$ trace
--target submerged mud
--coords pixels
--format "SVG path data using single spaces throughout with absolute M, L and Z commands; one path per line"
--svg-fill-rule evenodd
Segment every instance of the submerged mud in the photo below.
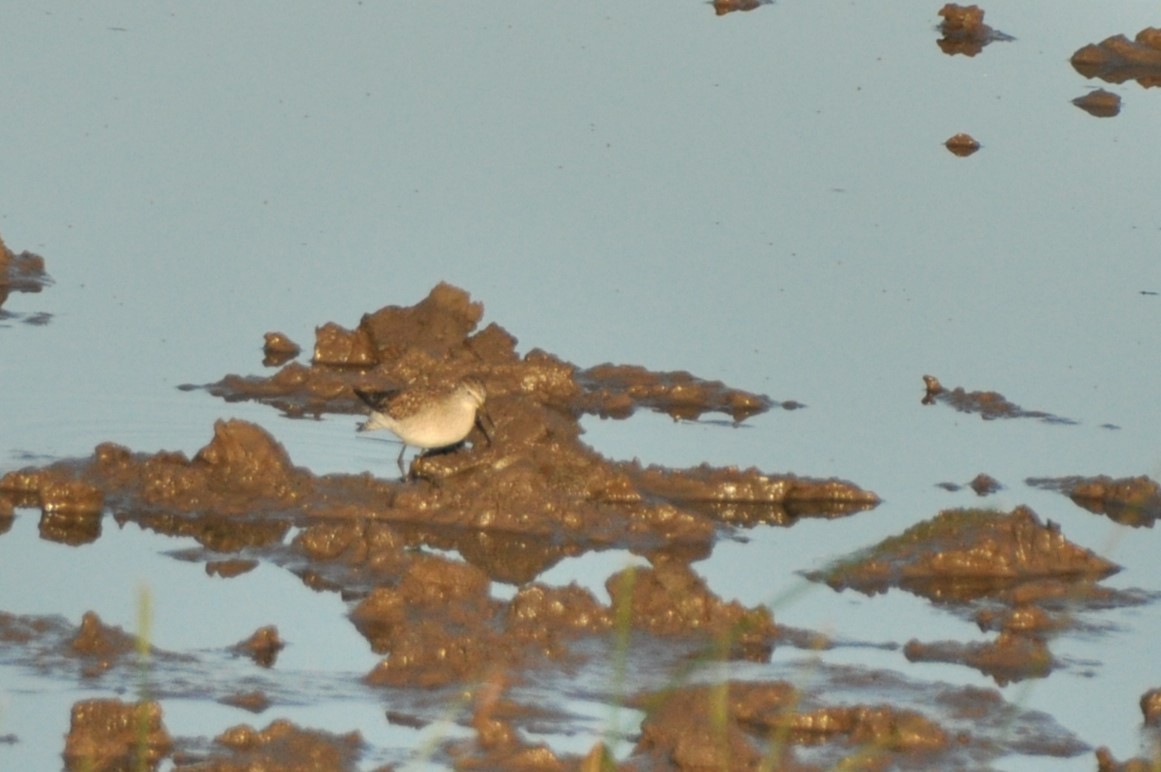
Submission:
M 518 356 L 514 337 L 494 323 L 477 330 L 484 309 L 455 287 L 441 285 L 415 307 L 388 307 L 362 317 L 356 329 L 321 324 L 309 365 L 289 360 L 270 376 L 230 375 L 204 388 L 225 400 L 252 399 L 296 416 L 362 412 L 354 391 L 482 379 L 493 436 L 475 432 L 460 447 L 420 456 L 400 479 L 387 459 L 375 472 L 319 475 L 297 464 L 269 431 L 243 420 L 218 420 L 208 443 L 196 453 L 138 453 L 114 443 L 100 444 L 91 456 L 21 469 L 0 477 L 0 522 L 17 507 L 40 510 L 41 537 L 78 546 L 101 537 L 105 514 L 162 534 L 192 537 L 200 546 L 173 555 L 224 581 L 264 564 L 285 568 L 314 590 L 338 593 L 348 604 L 349 620 L 380 660 L 349 685 L 384 697 L 384 719 L 396 727 L 422 728 L 446 718 L 449 704 L 460 704 L 455 721 L 471 735 L 441 738 L 429 749 L 432 763 L 463 768 L 597 769 L 618 759 L 632 768 L 825 767 L 869 756 L 878 767 L 978 766 L 1008 752 L 1072 756 L 1086 748 L 1048 719 L 1026 715 L 991 691 L 902 686 L 885 673 L 824 668 L 826 694 L 843 690 L 850 699 L 825 699 L 817 688 L 722 675 L 768 665 L 777 647 L 805 649 L 808 656 L 838 644 L 815 631 L 784 628 L 764 604 L 750 607 L 713 594 L 692 564 L 743 529 L 849 516 L 875 507 L 877 495 L 846 481 L 730 467 L 676 469 L 609 460 L 582 442 L 581 416 L 623 418 L 642 408 L 690 421 L 715 412 L 736 423 L 771 409 L 801 407 L 680 372 L 657 373 L 626 364 L 580 368 L 539 349 Z M 1023 508 L 1010 513 L 948 512 L 814 578 L 869 594 L 898 587 L 962 611 L 998 637 L 988 645 L 912 641 L 900 646 L 909 661 L 954 661 L 978 668 L 1000 682 L 1047 675 L 1060 666 L 1048 649 L 1048 634 L 1076 624 L 1076 613 L 1141 601 L 1098 584 L 1118 567 L 1066 541 L 1058 528 Z M 258 619 L 252 636 L 192 655 L 164 653 L 86 613 L 80 624 L 0 615 L 0 657 L 130 691 L 143 658 L 150 662 L 149 695 L 216 702 L 254 712 L 301 700 L 312 687 L 280 684 L 277 657 L 288 641 Z M 181 769 L 356 769 L 367 748 L 357 733 L 330 734 L 276 720 L 261 731 L 242 724 L 208 739 L 168 736 L 157 704 L 144 700 L 135 705 L 79 703 L 67 754 L 83 765 L 170 761 Z M 639 723 L 622 735 L 602 736 L 582 757 L 562 754 L 532 738 L 539 734 L 573 734 L 578 717 L 546 702 L 533 686 L 545 682 L 565 696 L 631 710 Z M 649 565 L 624 568 L 605 579 L 606 600 L 579 585 L 551 586 L 537 579 L 560 559 L 615 547 L 643 556 Z M 294 357 L 296 347 L 283 335 L 269 334 L 265 354 Z M 131 747 L 122 727 L 137 719 L 149 741 Z M 244 683 L 217 674 L 227 660 L 250 673 Z M 575 672 L 600 670 L 593 682 L 616 686 L 579 688 Z M 1015 724 L 1036 741 L 1002 739 Z M 983 475 L 972 483 L 982 493 L 999 485 Z M 509 597 L 498 597 L 496 583 L 516 585 Z

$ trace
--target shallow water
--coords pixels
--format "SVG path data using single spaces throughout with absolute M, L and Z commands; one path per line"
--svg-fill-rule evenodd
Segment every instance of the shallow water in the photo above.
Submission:
M 1159 591 L 1156 529 L 1126 528 L 1022 482 L 1036 476 L 1161 474 L 1155 394 L 1160 283 L 1156 137 L 1161 98 L 1136 84 L 1104 85 L 1124 98 L 1121 116 L 1097 120 L 1068 102 L 1092 88 L 1066 61 L 1080 46 L 1156 23 L 1152 2 L 1074 7 L 1047 18 L 1042 3 L 987 8 L 989 24 L 1015 37 L 968 59 L 939 53 L 934 5 L 782 2 L 718 18 L 706 3 L 374 7 L 199 4 L 195 9 L 26 3 L 12 9 L 0 35 L 6 70 L 0 234 L 12 249 L 42 253 L 55 283 L 38 294 L 13 294 L 4 311 L 52 315 L 46 325 L 0 322 L 5 398 L 0 413 L 0 471 L 88 453 L 110 440 L 140 451 L 199 449 L 221 416 L 260 423 L 312 472 L 390 472 L 396 446 L 355 437 L 352 417 L 291 421 L 260 405 L 223 402 L 176 386 L 260 371 L 262 332 L 279 329 L 306 347 L 324 320 L 354 326 L 364 311 L 417 302 L 440 279 L 466 287 L 527 351 L 537 346 L 583 366 L 608 361 L 682 370 L 809 407 L 758 415 L 739 428 L 641 413 L 625 421 L 586 420 L 586 441 L 608 457 L 682 466 L 704 462 L 851 480 L 885 499 L 877 509 L 850 518 L 744 532 L 747 543 L 724 541 L 696 568 L 722 598 L 773 604 L 777 621 L 860 642 L 984 638 L 967 622 L 900 591 L 870 598 L 815 585 L 798 594 L 799 574 L 953 506 L 1031 506 L 1075 541 L 1125 566 L 1108 585 Z M 346 620 L 343 602 L 268 564 L 229 582 L 168 554 L 190 544 L 106 522 L 100 540 L 74 549 L 37 539 L 34 510 L 18 510 L 12 530 L 0 536 L 0 611 L 78 618 L 93 609 L 108 623 L 136 630 L 139 587 L 149 588 L 155 645 L 175 651 L 221 649 L 272 623 L 290 643 L 278 662 L 310 705 L 279 705 L 261 715 L 180 698 L 162 700 L 171 733 L 191 736 L 281 716 L 336 732 L 358 728 L 374 747 L 366 765 L 403 758 L 423 741 L 382 721 L 380 699 L 348 684 L 378 660 Z M 1065 632 L 1052 646 L 1069 663 L 1049 677 L 1003 687 L 1008 701 L 1047 712 L 1082 741 L 1124 758 L 1141 752 L 1139 694 L 1161 684 L 1161 666 L 1149 655 L 1161 618 L 1154 604 L 1090 615 L 1101 630 Z M 20 739 L 0 746 L 0 767 L 56 767 L 72 701 L 134 684 L 88 685 L 0 662 L 0 732 Z M 924 372 L 1078 422 L 994 421 L 919 404 Z M 994 682 L 967 667 L 907 663 L 899 651 L 847 646 L 818 657 L 900 671 L 909 679 L 989 687 Z M 601 586 L 617 561 L 598 554 L 557 566 L 549 578 Z M 606 717 L 601 699 L 570 700 L 593 718 L 563 749 L 583 753 Z M 1005 487 L 987 499 L 935 487 L 989 472 Z M 975 156 L 956 159 L 941 143 L 964 130 L 984 144 Z M 778 649 L 771 668 L 800 668 L 801 650 Z M 1008 756 L 997 767 L 1034 769 L 1043 759 Z M 1088 753 L 1053 765 L 1091 769 Z

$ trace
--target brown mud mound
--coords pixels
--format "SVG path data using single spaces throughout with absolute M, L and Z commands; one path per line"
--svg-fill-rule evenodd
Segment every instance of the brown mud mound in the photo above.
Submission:
M 804 514 L 834 516 L 873 507 L 879 498 L 843 480 L 818 480 L 727 469 L 662 470 L 609 461 L 580 441 L 582 413 L 626 415 L 640 405 L 686 418 L 717 410 L 737 421 L 770 408 L 771 400 L 681 373 L 651 373 L 640 368 L 605 366 L 582 371 L 538 350 L 518 358 L 514 339 L 494 324 L 471 335 L 484 310 L 463 291 L 441 284 L 423 301 L 411 308 L 388 307 L 364 317 L 353 333 L 321 327 L 311 368 L 291 363 L 269 378 L 229 376 L 209 389 L 230 399 L 260 399 L 296 413 L 358 410 L 354 387 L 373 389 L 453 382 L 471 374 L 485 382 L 495 434 L 489 444 L 472 434 L 470 448 L 418 457 L 405 480 L 393 482 L 363 474 L 318 476 L 293 464 L 284 449 L 265 430 L 241 420 L 218 421 L 212 441 L 191 459 L 180 453 L 137 454 L 111 443 L 100 445 L 90 459 L 16 471 L 0 478 L 0 490 L 20 505 L 41 507 L 43 521 L 52 511 L 97 515 L 103 507 L 168 533 L 184 532 L 221 551 L 277 541 L 284 533 L 275 526 L 305 519 L 353 519 L 408 524 L 447 534 L 484 533 L 538 539 L 557 546 L 622 547 L 649 553 L 683 547 L 687 555 L 705 555 L 722 523 L 790 522 Z M 231 540 L 219 526 L 223 518 L 236 518 L 260 530 Z M 735 505 L 747 511 L 744 518 L 729 509 Z
M 1028 678 L 1048 676 L 1056 664 L 1045 641 L 1041 637 L 1020 632 L 1003 631 L 992 641 L 966 644 L 952 641 L 925 643 L 913 639 L 904 646 L 904 654 L 910 662 L 943 662 L 964 664 L 992 677 L 1001 686 Z
M 754 10 L 763 5 L 771 4 L 774 0 L 711 0 L 710 4 L 712 5 L 715 11 L 715 15 L 720 16 L 739 11 L 746 12 Z
M 492 599 L 488 577 L 477 568 L 435 556 L 407 557 L 407 565 L 394 586 L 374 588 L 351 612 L 352 621 L 377 653 L 388 655 L 365 679 L 370 685 L 430 688 L 479 679 L 489 672 L 526 669 L 546 659 L 568 659 L 576 656 L 570 644 L 580 638 L 609 632 L 618 618 L 626 632 L 630 629 L 698 644 L 706 658 L 768 660 L 779 631 L 766 607 L 748 609 L 735 602 L 722 602 L 686 564 L 662 562 L 651 568 L 629 568 L 609 578 L 606 584 L 613 603 L 603 606 L 590 592 L 574 585 L 556 589 L 538 584 L 526 585 L 508 602 Z
M 233 650 L 248 657 L 261 667 L 270 668 L 275 664 L 279 652 L 285 647 L 285 643 L 281 638 L 276 627 L 271 625 L 259 628 L 248 638 L 234 645 Z
M 961 387 L 948 391 L 935 376 L 924 375 L 925 393 L 921 404 L 928 405 L 939 403 L 948 405 L 958 411 L 966 413 L 977 413 L 985 420 L 993 420 L 999 418 L 1035 418 L 1051 423 L 1074 425 L 1075 421 L 1045 412 L 1026 410 L 1010 402 L 997 392 L 967 392 Z
M 215 749 L 205 754 L 189 751 L 174 755 L 175 768 L 191 772 L 244 772 L 250 770 L 277 770 L 281 772 L 338 772 L 357 769 L 364 745 L 361 735 L 356 731 L 340 735 L 320 730 L 303 729 L 289 721 L 280 719 L 272 722 L 265 729 L 259 730 L 244 724 L 228 729 L 214 739 Z
M 1095 582 L 1119 570 L 1117 565 L 1067 541 L 1055 523 L 1042 524 L 1034 512 L 1021 506 L 1006 516 L 983 510 L 949 510 L 851 558 L 809 577 L 841 590 L 849 587 L 871 595 L 895 586 L 942 604 L 976 609 L 976 619 L 982 629 L 998 630 L 997 638 L 989 642 L 965 644 L 954 642 L 923 643 L 912 639 L 905 647 L 905 654 L 910 661 L 958 662 L 979 669 L 1002 684 L 1028 677 L 1046 677 L 1056 665 L 1041 634 L 1076 624 L 1075 611 L 1141 603 L 1141 597 L 1095 587 Z
M 980 53 L 985 45 L 995 41 L 1011 41 L 1012 37 L 993 29 L 984 23 L 985 12 L 976 5 L 962 6 L 948 2 L 937 14 L 943 19 L 939 28 L 942 36 L 937 42 L 941 50 L 948 55 L 965 55 L 971 57 Z
M 709 412 L 726 413 L 737 423 L 779 404 L 764 396 L 730 388 L 716 381 L 704 381 L 684 372 L 652 372 L 640 367 L 605 364 L 584 370 L 535 348 L 522 358 L 515 353 L 516 339 L 495 323 L 473 333 L 483 316 L 483 306 L 459 288 L 441 283 L 423 300 L 411 307 L 388 306 L 364 316 L 353 331 L 330 322 L 317 328 L 313 358 L 310 367 L 292 361 L 270 377 L 230 375 L 204 388 L 227 401 L 253 400 L 269 404 L 292 416 L 365 412 L 353 388 L 371 390 L 452 383 L 471 373 L 486 381 L 489 411 L 497 404 L 534 404 L 564 412 L 574 418 L 584 413 L 624 418 L 641 406 L 691 420 Z M 794 400 L 782 406 L 801 407 Z
M 1075 52 L 1070 61 L 1079 74 L 1087 78 L 1098 78 L 1110 83 L 1123 83 L 1133 79 L 1146 88 L 1161 85 L 1161 28 L 1145 28 L 1138 33 L 1132 42 L 1122 34 L 1108 37 L 1100 43 L 1086 45 Z
M 173 742 L 162 721 L 162 709 L 157 702 L 126 703 L 110 699 L 95 699 L 77 702 L 71 710 L 71 721 L 64 752 L 65 768 L 69 770 L 119 770 L 152 769 L 171 752 Z
M 888 765 L 895 754 L 906 754 L 908 764 L 933 763 L 950 741 L 942 727 L 914 711 L 883 706 L 854 706 L 803 708 L 801 694 L 787 682 L 764 683 L 729 681 L 720 684 L 683 687 L 640 697 L 634 703 L 648 712 L 633 757 L 647 758 L 662 768 L 693 769 L 806 769 L 795 756 L 795 748 L 838 742 L 847 752 L 877 766 Z
M 960 132 L 945 140 L 945 146 L 950 152 L 958 157 L 967 157 L 972 155 L 981 148 L 981 143 L 969 134 Z
M 1028 478 L 1025 483 L 1034 487 L 1061 492 L 1072 499 L 1074 503 L 1090 512 L 1107 516 L 1117 523 L 1134 527 L 1151 527 L 1161 514 L 1161 486 L 1149 477 L 1117 478 L 1102 475 L 1093 477 L 1070 476 L 1055 478 Z
M 1004 487 L 998 480 L 985 473 L 981 473 L 974 478 L 965 485 L 970 488 L 980 497 L 985 497 L 1000 490 Z M 951 492 L 958 492 L 965 486 L 958 483 L 950 482 L 938 483 L 937 486 Z
M 263 365 L 269 367 L 280 366 L 297 357 L 301 352 L 301 347 L 287 336 L 278 332 L 266 332 L 264 338 L 263 352 L 264 356 Z
M 79 626 L 74 626 L 61 617 L 25 616 L 0 613 L 0 660 L 62 674 L 74 674 L 87 681 L 101 678 L 110 671 L 119 669 L 129 675 L 140 662 L 142 652 L 153 662 L 163 665 L 189 661 L 188 657 L 146 645 L 119 627 L 107 625 L 92 610 L 84 613 Z
M 1025 581 L 1049 577 L 1070 580 L 1078 578 L 1102 578 L 1119 570 L 1119 566 L 1067 541 L 1055 523 L 1042 524 L 1034 512 L 1023 506 L 1006 515 L 984 510 L 949 510 L 886 540 L 855 557 L 811 577 L 825 581 L 836 589 L 852 588 L 868 594 L 885 591 L 888 587 L 900 587 L 935 600 L 968 600 L 991 595 Z
M 1072 100 L 1072 104 L 1094 116 L 1102 118 L 1113 117 L 1119 114 L 1121 105 L 1121 96 L 1103 89 L 1097 89 L 1082 96 Z
M 12 252 L 0 238 L 0 306 L 2 306 L 12 292 L 37 293 L 52 281 L 45 271 L 45 262 L 42 256 L 26 251 L 18 254 Z M 24 317 L 24 321 L 33 324 L 45 324 L 49 319 L 50 315 L 42 313 Z M 19 318 L 19 315 L 9 313 L 0 309 L 0 320 L 11 318 Z

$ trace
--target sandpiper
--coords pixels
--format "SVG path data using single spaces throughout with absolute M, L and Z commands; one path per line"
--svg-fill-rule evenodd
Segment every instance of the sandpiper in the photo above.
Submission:
M 356 388 L 354 393 L 373 410 L 368 420 L 359 425 L 359 432 L 384 428 L 395 434 L 404 443 L 396 463 L 403 474 L 403 455 L 408 446 L 429 450 L 455 446 L 463 441 L 475 425 L 479 425 L 487 440 L 491 444 L 494 425 L 484 406 L 486 391 L 483 382 L 478 378 L 469 376 L 450 387 L 438 388 L 416 387 L 402 390 L 368 391 Z

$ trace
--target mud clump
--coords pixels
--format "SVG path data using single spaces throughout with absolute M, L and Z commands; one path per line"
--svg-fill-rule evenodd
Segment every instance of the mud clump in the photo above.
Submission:
M 234 578 L 249 572 L 258 567 L 258 560 L 236 559 L 229 560 L 209 561 L 205 564 L 205 571 L 208 576 L 218 576 L 224 578 Z
M 37 293 L 52 281 L 46 272 L 44 258 L 39 255 L 26 251 L 17 254 L 12 252 L 0 238 L 0 308 L 12 292 Z M 31 323 L 38 324 L 46 322 L 49 315 L 39 314 L 25 319 Z M 0 320 L 16 316 L 0 309 Z
M 574 548 L 620 548 L 704 557 L 720 528 L 764 522 L 790 522 L 802 515 L 838 516 L 874 506 L 879 498 L 848 482 L 762 474 L 756 470 L 643 470 L 636 464 L 609 461 L 581 442 L 580 415 L 627 404 L 691 416 L 718 410 L 740 421 L 774 404 L 768 399 L 680 373 L 660 373 L 607 365 L 584 372 L 540 351 L 517 357 L 513 338 L 494 325 L 471 335 L 483 312 L 462 290 L 441 284 L 413 308 L 386 307 L 361 319 L 358 336 L 371 346 L 354 361 L 321 354 L 309 369 L 292 362 L 269 378 L 227 378 L 209 389 L 228 398 L 252 398 L 340 412 L 357 410 L 353 388 L 452 382 L 471 374 L 485 381 L 495 432 L 490 445 L 476 431 L 465 448 L 418 457 L 404 480 L 392 482 L 364 475 L 316 475 L 293 465 L 284 448 L 263 429 L 241 420 L 217 421 L 212 441 L 191 459 L 173 451 L 144 456 L 110 443 L 99 446 L 91 459 L 16 471 L 0 479 L 0 491 L 50 505 L 49 492 L 66 484 L 82 486 L 95 510 L 98 500 L 124 517 L 167 533 L 186 533 L 221 551 L 276 541 L 291 521 L 360 519 L 410 526 L 434 539 L 484 533 L 554 546 L 556 556 Z M 259 530 L 230 542 L 221 519 L 235 517 Z M 748 512 L 734 523 L 719 514 L 734 504 Z M 701 505 L 711 501 L 718 514 Z
M 137 637 L 126 634 L 121 628 L 105 626 L 95 612 L 89 611 L 84 613 L 79 631 L 70 644 L 71 653 L 83 659 L 85 663 L 85 674 L 91 676 L 96 675 L 116 665 L 124 658 L 133 654 L 137 647 Z
M 803 695 L 787 682 L 766 683 L 730 681 L 718 685 L 691 686 L 639 696 L 632 703 L 648 712 L 633 757 L 652 761 L 664 768 L 705 769 L 800 768 L 793 754 L 795 746 L 811 746 L 838 741 L 845 749 L 864 748 L 883 763 L 895 754 L 905 753 L 912 764 L 918 758 L 931 760 L 950 743 L 947 734 L 940 726 L 914 711 L 882 706 L 854 706 L 802 708 Z M 770 737 L 780 740 L 770 745 Z
M 992 677 L 1000 686 L 1033 677 L 1046 677 L 1056 664 L 1044 640 L 1040 636 L 1003 631 L 991 642 L 962 644 L 952 641 L 925 643 L 913 639 L 904 646 L 905 657 L 912 662 L 943 662 L 964 664 Z
M 1003 485 L 993 477 L 985 473 L 980 473 L 965 485 L 970 488 L 980 497 L 985 497 L 1002 489 Z M 938 484 L 937 486 L 951 492 L 958 492 L 963 486 L 957 483 L 947 482 Z
M 1144 693 L 1140 699 L 1140 705 L 1144 718 L 1144 724 L 1147 726 L 1161 728 L 1161 688 L 1156 689 L 1152 689 Z
M 1048 577 L 1071 579 L 1079 577 L 1102 578 L 1119 570 L 1119 566 L 1067 541 L 1055 523 L 1042 524 L 1036 514 L 1026 507 L 1019 507 L 1006 516 L 983 510 L 949 510 L 886 540 L 861 555 L 813 577 L 823 579 L 835 589 L 852 588 L 873 595 L 895 585 L 936 600 L 971 599 L 992 594 L 1024 581 Z
M 220 703 L 243 709 L 253 713 L 263 713 L 271 704 L 270 698 L 263 692 L 255 690 L 256 691 L 241 692 L 228 695 L 218 700 Z
M 66 768 L 70 770 L 97 770 L 152 769 L 171 752 L 173 742 L 162 721 L 162 709 L 157 702 L 126 703 L 111 699 L 95 699 L 78 702 L 72 707 L 70 727 L 63 755 Z
M 281 639 L 276 626 L 271 625 L 260 628 L 247 638 L 234 646 L 233 650 L 251 658 L 255 663 L 265 668 L 270 668 L 275 664 L 278 654 L 285 646 L 285 642 Z
M 969 134 L 965 133 L 957 133 L 945 141 L 945 147 L 954 155 L 961 157 L 967 157 L 978 151 L 981 147 L 981 143 Z
M 411 307 L 388 306 L 362 318 L 354 331 L 329 322 L 317 328 L 314 355 L 310 368 L 292 361 L 270 377 L 229 375 L 204 388 L 225 400 L 254 400 L 269 404 L 292 416 L 363 412 L 353 389 L 377 390 L 452 382 L 474 374 L 486 382 L 489 395 L 519 396 L 576 416 L 584 414 L 624 418 L 641 406 L 692 420 L 708 412 L 724 412 L 737 422 L 766 411 L 776 404 L 789 408 L 801 406 L 794 400 L 778 403 L 765 396 L 734 389 L 715 381 L 705 381 L 685 372 L 654 373 L 638 366 L 604 364 L 584 370 L 534 348 L 522 358 L 515 353 L 516 339 L 495 323 L 475 332 L 484 308 L 455 286 L 440 284 L 423 300 Z
M 746 12 L 754 10 L 761 6 L 770 4 L 774 0 L 712 0 L 712 5 L 717 16 L 723 16 L 735 12 Z
M 1132 41 L 1122 34 L 1109 37 L 1098 44 L 1089 44 L 1077 50 L 1069 60 L 1078 73 L 1087 78 L 1098 78 L 1107 82 L 1117 84 L 1132 80 L 1147 88 L 1161 85 L 1161 28 L 1145 28 L 1140 31 Z
M 1072 104 L 1087 112 L 1095 117 L 1103 118 L 1114 117 L 1119 114 L 1121 106 L 1121 96 L 1102 89 L 1097 89 L 1085 95 L 1072 100 Z
M 999 418 L 1035 418 L 1050 423 L 1074 425 L 1075 421 L 1040 411 L 1026 410 L 1010 402 L 997 392 L 965 391 L 961 386 L 951 390 L 946 389 L 935 376 L 924 375 L 925 393 L 921 404 L 928 405 L 939 403 L 948 405 L 959 412 L 979 414 L 984 420 L 993 420 Z
M 508 603 L 491 598 L 489 578 L 477 568 L 434 556 L 412 557 L 394 587 L 377 587 L 352 610 L 351 619 L 376 652 L 388 656 L 365 677 L 370 685 L 432 688 L 477 679 L 493 669 L 526 668 L 540 661 L 571 656 L 571 642 L 575 639 L 609 632 L 620 608 L 629 627 L 663 637 L 677 638 L 702 645 L 712 658 L 767 661 L 778 632 L 769 611 L 763 606 L 748 609 L 735 602 L 725 603 L 708 591 L 703 581 L 682 563 L 661 563 L 652 568 L 631 568 L 610 577 L 606 584 L 613 602 L 607 608 L 588 591 L 574 585 L 558 588 L 535 584 L 521 588 Z
M 301 352 L 301 347 L 287 336 L 279 332 L 267 332 L 264 336 L 263 352 L 264 356 L 263 365 L 269 367 L 280 366 L 297 357 Z
M 228 770 L 292 770 L 296 772 L 326 772 L 356 769 L 364 745 L 361 735 L 356 731 L 340 735 L 320 730 L 303 729 L 286 720 L 275 720 L 261 731 L 244 724 L 229 728 L 213 740 L 223 750 L 204 757 L 187 754 L 175 759 L 178 768 L 192 772 Z
M 942 604 L 967 605 L 993 604 L 979 609 L 976 617 L 982 629 L 998 629 L 998 636 L 991 642 L 966 644 L 951 642 L 923 643 L 914 639 L 905 645 L 905 654 L 910 661 L 956 662 L 977 668 L 1001 684 L 1030 677 L 1044 677 L 1057 665 L 1041 633 L 1072 625 L 1076 610 L 1110 603 L 1124 605 L 1139 601 L 1096 588 L 1095 582 L 1119 570 L 1119 566 L 1067 541 L 1055 523 L 1042 524 L 1033 511 L 1021 506 L 1006 516 L 981 510 L 954 510 L 944 512 L 810 578 L 826 582 L 835 589 L 852 588 L 871 595 L 895 586 Z M 1062 609 L 1054 609 L 1055 601 L 1062 601 Z
M 605 584 L 614 609 L 625 607 L 633 626 L 658 635 L 700 636 L 707 645 L 719 647 L 726 658 L 764 662 L 769 659 L 778 630 L 768 609 L 762 606 L 748 610 L 736 602 L 724 603 L 709 591 L 704 582 L 686 564 L 662 562 L 649 569 L 627 569 L 609 578 Z
M 1161 485 L 1147 476 L 1140 476 L 1129 478 L 1113 478 L 1103 475 L 1092 477 L 1071 476 L 1056 478 L 1027 478 L 1026 483 L 1031 486 L 1063 493 L 1079 506 L 1095 514 L 1105 515 L 1115 522 L 1134 527 L 1151 527 L 1161 514 Z
M 987 44 L 996 41 L 1010 41 L 1011 37 L 995 30 L 984 23 L 985 12 L 976 5 L 962 6 L 949 2 L 942 7 L 938 14 L 942 19 L 939 29 L 942 36 L 937 42 L 943 53 L 950 55 L 963 55 L 972 57 L 980 53 Z

